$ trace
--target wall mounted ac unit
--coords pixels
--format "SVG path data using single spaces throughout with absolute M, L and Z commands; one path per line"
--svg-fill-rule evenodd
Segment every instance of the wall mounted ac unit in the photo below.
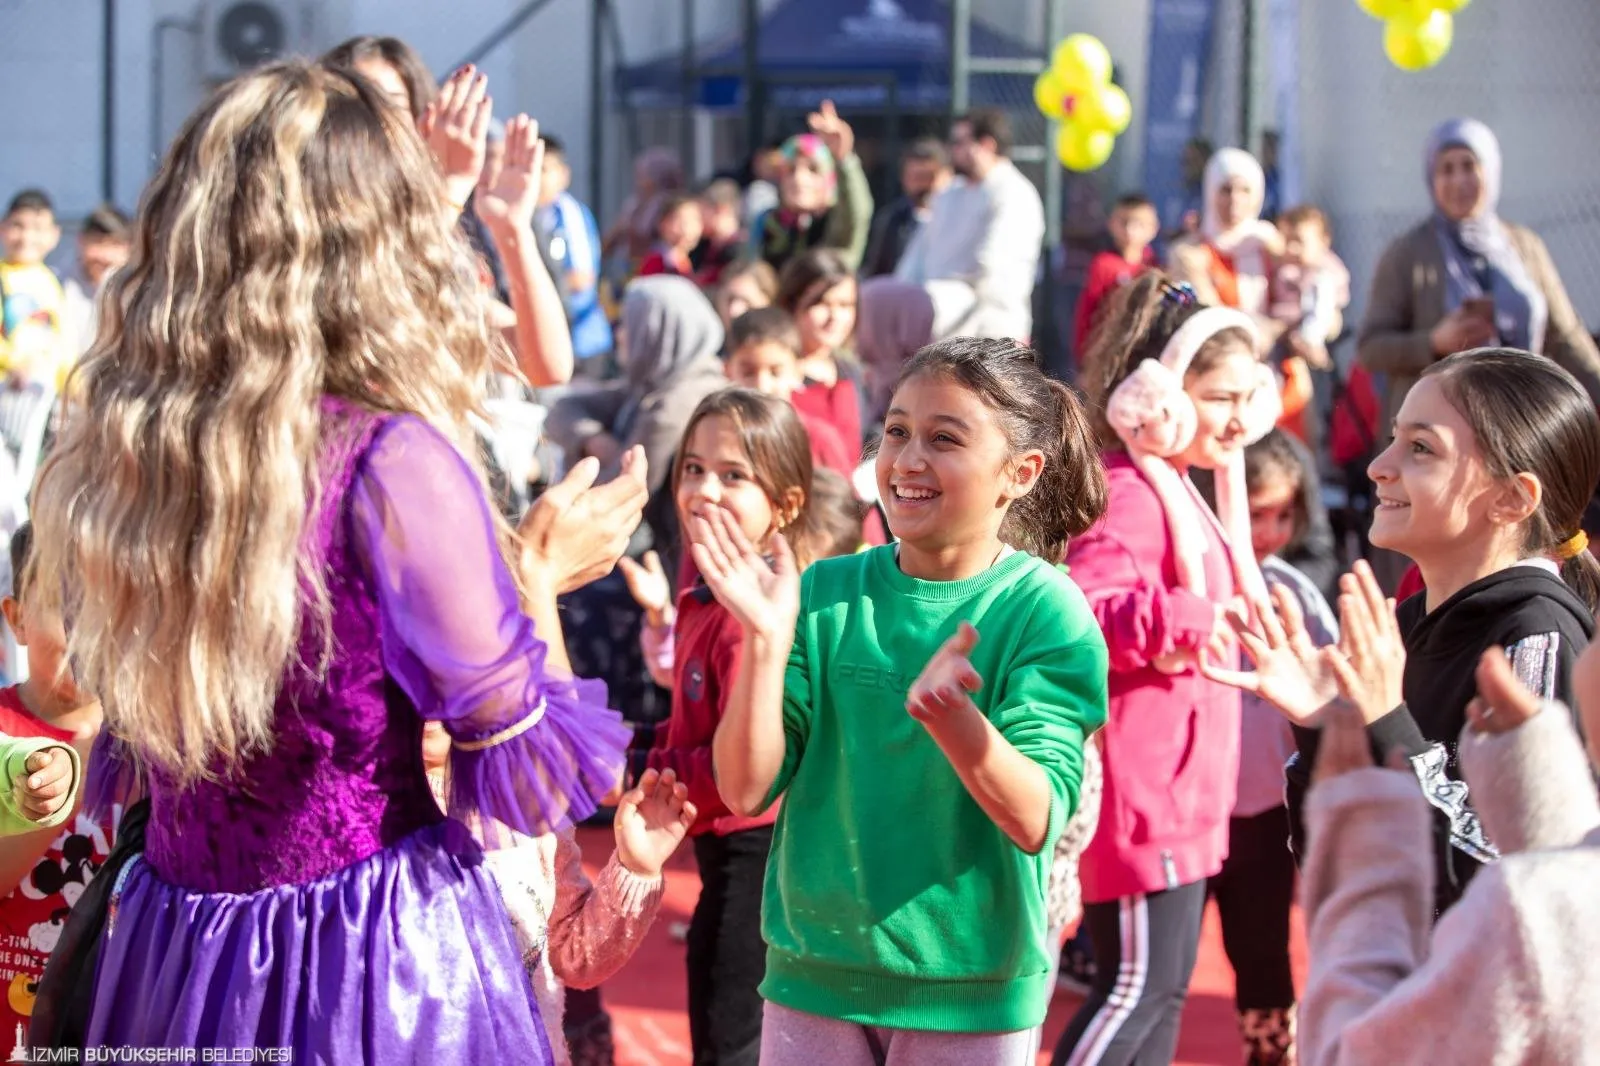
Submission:
M 302 49 L 299 4 L 282 0 L 210 0 L 202 6 L 200 17 L 200 43 L 203 76 L 212 80 L 225 80 L 253 67 Z

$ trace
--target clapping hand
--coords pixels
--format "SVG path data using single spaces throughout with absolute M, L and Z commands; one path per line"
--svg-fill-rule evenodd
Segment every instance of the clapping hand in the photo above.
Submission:
M 955 635 L 946 641 L 926 665 L 911 687 L 907 699 L 906 707 L 911 716 L 926 726 L 937 726 L 965 713 L 976 710 L 970 695 L 982 688 L 982 679 L 968 658 L 979 641 L 979 634 L 972 625 L 963 621 Z
M 438 95 L 421 116 L 418 125 L 444 181 L 450 202 L 459 210 L 466 204 L 476 186 L 487 155 L 487 137 L 493 102 L 487 94 L 487 77 L 468 65 L 455 72 L 441 87 Z
M 614 818 L 614 830 L 618 860 L 626 869 L 640 877 L 651 878 L 659 876 L 666 861 L 681 843 L 697 816 L 696 806 L 687 799 L 687 787 L 678 781 L 671 769 L 661 772 L 651 769 L 644 772 L 636 786 L 621 796 Z
M 808 125 L 811 131 L 818 136 L 830 151 L 836 161 L 841 161 L 853 154 L 854 136 L 852 127 L 839 116 L 832 101 L 825 100 L 818 111 L 808 115 Z
M 73 760 L 69 751 L 62 746 L 52 746 L 30 754 L 24 764 L 24 775 L 17 778 L 13 785 L 19 808 L 30 819 L 41 820 L 58 813 L 70 797 L 74 786 Z
M 1342 694 L 1369 724 L 1390 713 L 1403 702 L 1402 681 L 1406 657 L 1394 610 L 1394 600 L 1385 598 L 1369 565 L 1364 561 L 1357 561 L 1353 572 L 1341 578 L 1339 602 L 1341 637 L 1338 649 L 1328 649 L 1326 653 Z
M 1325 656 L 1316 647 L 1305 627 L 1303 612 L 1295 597 L 1280 585 L 1271 589 L 1275 610 L 1259 610 L 1252 625 L 1242 611 L 1230 611 L 1230 619 L 1244 649 L 1256 667 L 1253 672 L 1225 669 L 1202 658 L 1201 671 L 1208 679 L 1258 695 L 1279 709 L 1293 723 L 1307 727 L 1315 723 L 1326 706 L 1337 697 L 1337 681 Z
M 545 143 L 540 139 L 538 122 L 525 115 L 518 115 L 507 123 L 505 138 L 505 159 L 499 174 L 491 188 L 480 194 L 475 206 L 479 217 L 490 227 L 521 232 L 530 228 L 537 208 Z
M 559 483 L 549 489 L 534 503 L 517 530 L 523 542 L 522 570 L 530 584 L 542 584 L 564 594 L 610 574 L 639 524 L 649 495 L 647 462 L 642 449 L 637 447 L 625 454 L 620 475 L 605 485 L 594 487 L 600 464 L 591 458 L 582 461 Z
M 1482 734 L 1500 734 L 1512 731 L 1541 711 L 1541 701 L 1518 680 L 1503 649 L 1494 646 L 1484 653 L 1476 669 L 1478 694 L 1467 706 L 1467 718 L 1474 732 Z
M 646 613 L 651 625 L 658 627 L 664 624 L 664 617 L 671 603 L 671 589 L 659 556 L 654 550 L 643 555 L 642 564 L 626 556 L 621 557 L 618 561 L 629 590 L 635 601 Z
M 1348 772 L 1372 767 L 1371 742 L 1359 711 L 1347 702 L 1337 700 L 1327 708 L 1322 720 L 1317 756 L 1312 772 L 1313 785 Z
M 693 558 L 705 582 L 720 603 L 739 621 L 747 632 L 770 641 L 791 641 L 799 614 L 799 571 L 792 551 L 783 535 L 774 533 L 767 547 L 773 559 L 770 563 L 757 552 L 727 510 L 712 505 L 692 514 L 690 525 Z

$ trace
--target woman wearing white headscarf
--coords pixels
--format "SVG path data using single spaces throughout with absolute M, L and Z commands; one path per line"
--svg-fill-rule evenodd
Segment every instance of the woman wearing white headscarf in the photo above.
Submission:
M 1266 190 L 1264 171 L 1256 158 L 1240 148 L 1222 148 L 1211 156 L 1204 169 L 1202 222 L 1199 233 L 1177 240 L 1169 251 L 1169 274 L 1192 287 L 1201 303 L 1239 309 L 1255 319 L 1262 354 L 1271 356 L 1270 362 L 1280 381 L 1281 425 L 1314 446 L 1315 436 L 1308 436 L 1303 414 L 1313 398 L 1313 385 L 1306 358 L 1279 344 L 1288 324 L 1271 316 L 1271 283 L 1275 258 L 1284 251 L 1280 230 L 1260 218 Z
M 1359 338 L 1359 358 L 1369 371 L 1386 375 L 1385 401 L 1379 424 L 1381 436 L 1387 438 L 1396 412 L 1409 389 L 1428 366 L 1444 356 L 1479 346 L 1502 345 L 1545 354 L 1573 374 L 1600 407 L 1600 352 L 1575 312 L 1544 242 L 1531 230 L 1503 221 L 1496 212 L 1501 190 L 1501 153 L 1495 136 L 1481 121 L 1457 119 L 1440 124 L 1429 137 L 1424 154 L 1424 175 L 1434 204 L 1432 215 L 1388 246 L 1377 267 Z
M 1263 342 L 1270 344 L 1283 329 L 1268 317 L 1270 281 L 1274 256 L 1282 250 L 1278 229 L 1260 219 L 1265 192 L 1265 178 L 1258 160 L 1240 148 L 1222 148 L 1212 155 L 1204 170 L 1202 223 L 1200 233 L 1175 241 L 1169 252 L 1168 270 L 1176 280 L 1190 284 L 1201 303 L 1238 308 L 1255 317 L 1263 331 Z

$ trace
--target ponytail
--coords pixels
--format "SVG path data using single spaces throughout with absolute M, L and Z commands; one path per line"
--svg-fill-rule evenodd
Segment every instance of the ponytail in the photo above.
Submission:
M 1560 563 L 1560 575 L 1563 580 L 1587 606 L 1591 614 L 1600 614 L 1600 564 L 1589 551 L 1585 550 Z
M 1074 390 L 1063 382 L 1045 379 L 1054 406 L 1047 427 L 1055 427 L 1038 480 L 1029 494 L 1015 502 L 1000 535 L 1015 547 L 1050 561 L 1064 561 L 1070 538 L 1086 532 L 1105 513 L 1107 492 L 1098 446 L 1082 403 Z

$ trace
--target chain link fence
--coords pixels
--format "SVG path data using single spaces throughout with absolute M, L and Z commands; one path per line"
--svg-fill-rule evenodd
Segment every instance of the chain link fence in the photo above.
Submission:
M 1543 0 L 1536 4 L 1472 4 L 1457 14 L 1453 48 L 1436 68 L 1411 75 L 1394 68 L 1383 54 L 1381 25 L 1362 14 L 1353 2 L 1303 5 L 1299 60 L 1301 199 L 1322 205 L 1334 219 L 1337 250 L 1350 266 L 1355 284 L 1355 314 L 1359 316 L 1376 263 L 1389 243 L 1426 218 L 1433 207 L 1424 173 L 1423 145 L 1431 129 L 1445 118 L 1475 116 L 1496 131 L 1504 158 L 1500 215 L 1529 228 L 1544 238 L 1580 316 L 1594 329 L 1600 322 L 1600 146 L 1591 132 L 1600 113 L 1600 5 L 1591 0 Z

